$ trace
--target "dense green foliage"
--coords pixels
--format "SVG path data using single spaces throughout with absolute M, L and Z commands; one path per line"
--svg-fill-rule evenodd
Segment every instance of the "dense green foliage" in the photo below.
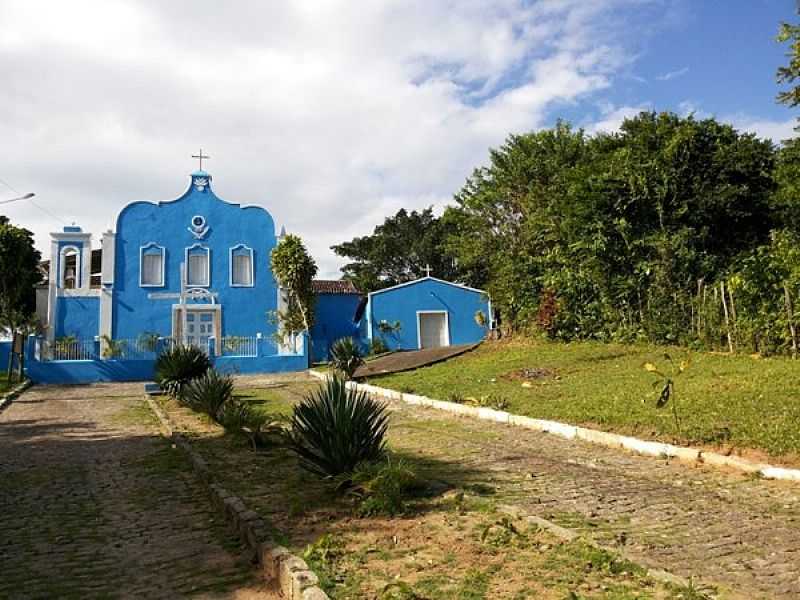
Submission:
M 435 217 L 430 207 L 419 212 L 402 209 L 393 216 L 386 218 L 383 224 L 376 227 L 372 235 L 360 237 L 332 247 L 335 253 L 350 260 L 342 269 L 345 278 L 353 281 L 357 288 L 365 293 L 416 279 L 425 275 L 426 266 L 430 266 L 432 276 L 448 280 L 456 278 L 458 274 L 453 258 L 445 252 L 444 247 L 447 236 L 452 232 L 448 223 Z
M 359 499 L 358 513 L 362 516 L 385 515 L 393 516 L 404 512 L 406 508 L 406 501 L 411 493 L 423 486 L 412 467 L 405 461 L 401 459 L 394 459 L 388 454 L 385 460 L 359 463 L 352 472 L 346 475 L 349 493 Z
M 194 346 L 177 345 L 160 353 L 156 360 L 155 367 L 155 381 L 162 389 L 175 398 L 181 399 L 188 383 L 193 380 L 204 376 L 211 366 L 208 356 L 200 349 Z
M 214 369 L 208 369 L 203 375 L 192 380 L 187 383 L 181 401 L 194 410 L 207 414 L 213 421 L 221 422 L 221 410 L 226 403 L 230 402 L 233 397 L 234 385 L 233 378 L 229 375 L 222 374 Z
M 314 305 L 315 297 L 312 287 L 312 282 L 318 271 L 317 265 L 310 255 L 299 237 L 290 234 L 285 236 L 271 252 L 271 268 L 276 278 L 287 293 L 287 308 L 278 317 L 282 331 L 288 334 L 300 331 L 300 323 L 305 331 L 309 331 L 314 321 Z
M 41 256 L 34 246 L 33 235 L 29 230 L 12 225 L 7 217 L 0 215 L 0 332 L 4 331 L 15 336 L 25 337 L 36 330 L 39 324 L 35 316 L 35 286 L 41 281 L 41 274 L 38 267 Z M 8 380 L 12 380 L 13 355 L 10 353 L 6 376 Z M 20 378 L 22 377 L 24 356 L 20 356 L 19 371 Z
M 456 232 L 448 240 L 448 250 L 458 261 L 463 282 L 488 289 L 505 330 L 540 330 L 555 339 L 649 340 L 659 342 L 701 343 L 706 347 L 719 347 L 735 328 L 735 317 L 758 321 L 758 315 L 746 315 L 753 301 L 725 322 L 721 291 L 717 296 L 717 283 L 733 276 L 753 258 L 767 253 L 798 224 L 797 152 L 792 145 L 784 149 L 711 119 L 699 120 L 646 112 L 624 122 L 618 133 L 589 136 L 562 123 L 550 130 L 510 136 L 503 146 L 491 152 L 489 166 L 475 171 L 443 217 Z M 783 302 L 783 293 L 776 296 L 770 288 L 757 290 L 775 306 Z M 782 326 L 772 314 L 769 329 Z M 793 297 L 800 289 L 789 288 Z
M 800 25 L 796 25 L 784 22 L 780 27 L 777 40 L 782 43 L 789 43 L 789 50 L 787 54 L 789 61 L 788 65 L 780 67 L 777 71 L 777 80 L 779 84 L 787 83 L 793 85 L 788 89 L 782 90 L 777 97 L 778 101 L 792 107 L 800 105 L 800 86 L 794 84 L 800 76 Z
M 388 413 L 385 405 L 370 398 L 368 394 L 347 388 L 345 380 L 332 376 L 327 382 L 305 397 L 303 401 L 294 407 L 289 438 L 289 445 L 299 457 L 304 468 L 321 476 L 336 476 L 353 471 L 359 463 L 378 460 L 385 452 L 385 437 L 388 426 Z
M 352 379 L 355 372 L 364 362 L 361 350 L 357 342 L 351 337 L 345 337 L 337 340 L 333 343 L 330 349 L 330 363 L 334 370 L 348 380 Z

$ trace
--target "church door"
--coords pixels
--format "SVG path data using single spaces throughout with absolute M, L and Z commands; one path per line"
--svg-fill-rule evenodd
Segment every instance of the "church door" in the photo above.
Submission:
M 203 349 L 208 349 L 209 337 L 216 337 L 215 332 L 215 326 L 214 311 L 189 310 L 186 316 L 186 344 L 197 346 Z

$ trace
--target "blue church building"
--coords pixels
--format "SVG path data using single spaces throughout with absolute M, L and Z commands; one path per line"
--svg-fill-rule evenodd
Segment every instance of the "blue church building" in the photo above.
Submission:
M 116 220 L 116 228 L 101 234 L 100 252 L 92 251 L 92 235 L 73 225 L 53 234 L 46 292 L 40 294 L 38 311 L 45 324 L 46 338 L 34 354 L 42 361 L 64 360 L 93 363 L 103 359 L 119 362 L 113 370 L 109 364 L 96 365 L 101 373 L 93 372 L 93 365 L 71 364 L 76 379 L 143 379 L 151 376 L 153 358 L 163 344 L 180 343 L 202 346 L 220 366 L 228 366 L 237 372 L 294 370 L 308 367 L 308 358 L 303 338 L 276 342 L 277 321 L 268 317 L 283 307 L 284 297 L 270 269 L 270 253 L 278 241 L 272 216 L 261 206 L 243 206 L 222 200 L 212 191 L 212 176 L 203 170 L 192 173 L 190 187 L 176 200 L 156 202 L 136 201 L 123 208 Z
M 152 379 L 155 356 L 166 346 L 187 343 L 204 349 L 218 369 L 241 373 L 305 370 L 311 361 L 327 361 L 330 345 L 340 337 L 353 336 L 365 346 L 378 337 L 391 349 L 415 349 L 480 341 L 487 330 L 475 320 L 478 311 L 490 316 L 490 308 L 484 292 L 430 277 L 369 294 L 367 299 L 347 281 L 315 281 L 314 286 L 317 301 L 310 345 L 306 335 L 279 338 L 276 314 L 285 307 L 286 296 L 270 270 L 270 255 L 279 240 L 271 214 L 263 208 L 226 202 L 213 192 L 211 175 L 202 169 L 192 173 L 189 187 L 179 198 L 163 202 L 136 201 L 121 209 L 114 228 L 101 234 L 99 248 L 93 248 L 92 235 L 73 225 L 52 234 L 46 286 L 37 290 L 37 312 L 44 326 L 45 336 L 36 340 L 28 364 L 29 376 L 36 381 L 58 383 Z

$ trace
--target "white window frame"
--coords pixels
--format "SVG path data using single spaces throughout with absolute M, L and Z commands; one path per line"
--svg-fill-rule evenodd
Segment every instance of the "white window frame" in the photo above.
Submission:
M 197 243 L 185 249 L 185 259 L 186 271 L 185 275 L 187 287 L 204 288 L 210 287 L 211 279 L 211 265 L 210 248 L 199 243 Z M 205 284 L 196 284 L 190 283 L 189 273 L 190 271 L 189 261 L 190 251 L 197 249 L 205 251 L 207 260 L 206 267 L 206 271 Z
M 421 342 L 421 315 L 426 314 L 445 314 L 445 328 L 447 339 L 446 347 L 451 346 L 451 339 L 449 323 L 449 310 L 416 310 L 417 331 L 418 349 L 422 349 Z
M 66 255 L 69 250 L 74 251 L 76 255 L 75 278 L 75 289 L 83 288 L 81 279 L 82 261 L 82 250 L 80 247 L 70 244 L 64 246 L 59 250 L 58 281 L 58 287 L 62 289 L 66 289 L 64 285 L 66 272 Z
M 254 279 L 254 254 L 253 249 L 243 244 L 239 244 L 229 249 L 229 283 L 230 287 L 254 287 L 255 282 Z M 234 252 L 239 251 L 240 250 L 245 250 L 249 254 L 250 260 L 250 283 L 248 284 L 234 283 L 233 277 L 234 271 Z
M 139 254 L 140 252 L 139 275 L 139 287 L 165 287 L 165 258 L 166 252 L 164 247 L 159 245 L 154 242 L 150 242 L 140 247 Z M 160 250 L 161 256 L 161 278 L 160 283 L 153 284 L 143 283 L 143 259 L 145 250 L 151 249 L 154 248 Z

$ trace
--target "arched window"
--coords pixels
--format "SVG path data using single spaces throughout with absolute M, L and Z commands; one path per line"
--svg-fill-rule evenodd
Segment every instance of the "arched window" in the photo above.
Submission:
M 165 249 L 152 242 L 140 248 L 140 287 L 163 287 L 165 283 L 164 275 L 165 273 Z
M 253 250 L 242 243 L 230 249 L 230 285 L 233 287 L 252 287 L 254 284 L 254 273 Z
M 66 246 L 61 249 L 59 263 L 60 267 L 59 278 L 59 286 L 65 289 L 77 289 L 80 285 L 80 278 L 81 258 L 79 248 L 72 246 Z
M 210 249 L 199 244 L 196 244 L 186 249 L 186 282 L 188 286 L 199 287 L 208 287 L 210 284 Z

